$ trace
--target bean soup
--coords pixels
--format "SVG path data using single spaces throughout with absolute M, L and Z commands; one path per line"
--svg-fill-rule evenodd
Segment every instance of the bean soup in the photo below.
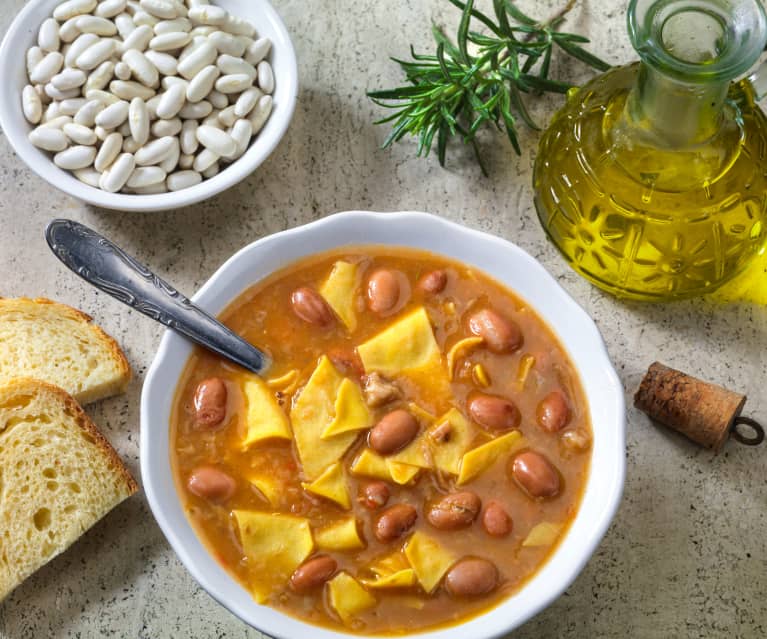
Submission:
M 460 623 L 493 607 L 518 590 L 544 564 L 566 532 L 577 511 L 588 474 L 592 438 L 588 409 L 575 369 L 555 337 L 534 311 L 506 288 L 474 268 L 423 251 L 367 246 L 313 256 L 296 263 L 248 289 L 222 316 L 229 327 L 270 354 L 275 363 L 262 379 L 203 351 L 196 351 L 185 371 L 177 393 L 171 427 L 171 459 L 178 490 L 191 523 L 217 560 L 260 602 L 311 623 L 353 632 L 395 635 Z

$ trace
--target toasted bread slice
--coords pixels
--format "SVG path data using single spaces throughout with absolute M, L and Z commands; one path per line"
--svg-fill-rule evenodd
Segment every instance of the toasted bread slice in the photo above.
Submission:
M 0 383 L 14 377 L 29 377 L 43 380 L 63 388 L 82 405 L 123 392 L 130 380 L 131 372 L 127 360 L 117 343 L 94 323 L 89 316 L 71 307 L 45 299 L 30 299 L 26 298 L 0 299 Z
M 136 483 L 114 450 L 75 400 L 62 389 L 38 380 L 19 377 L 0 386 L 0 601 L 29 575 L 67 548 L 89 528 L 118 504 L 137 490 Z

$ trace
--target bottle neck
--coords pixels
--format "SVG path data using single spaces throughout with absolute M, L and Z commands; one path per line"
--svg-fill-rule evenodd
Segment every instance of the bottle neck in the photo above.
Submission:
M 646 142 L 661 148 L 672 149 L 683 149 L 702 144 L 716 136 L 725 121 L 724 108 L 729 86 L 727 81 L 686 84 L 663 74 L 642 62 L 636 84 L 627 99 L 625 115 L 628 125 L 639 130 Z

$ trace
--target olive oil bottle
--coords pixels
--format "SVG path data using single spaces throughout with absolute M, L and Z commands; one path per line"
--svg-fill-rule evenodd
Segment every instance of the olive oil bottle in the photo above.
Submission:
M 757 60 L 767 40 L 767 20 L 759 0 L 632 0 L 629 7 L 629 32 L 641 62 L 608 71 L 581 88 L 574 90 L 541 139 L 534 174 L 537 212 L 545 231 L 574 269 L 601 288 L 625 298 L 662 301 L 685 298 L 713 291 L 742 271 L 765 247 L 767 232 L 767 119 L 755 102 L 765 81 L 758 74 L 734 84 L 732 80 L 747 71 Z

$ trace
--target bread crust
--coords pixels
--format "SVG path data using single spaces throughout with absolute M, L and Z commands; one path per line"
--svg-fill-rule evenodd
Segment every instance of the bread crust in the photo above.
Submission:
M 62 303 L 42 297 L 36 298 L 21 297 L 15 298 L 0 298 L 0 322 L 4 313 L 15 312 L 25 312 L 34 313 L 40 310 L 39 306 L 47 306 L 56 313 L 83 325 L 91 332 L 96 340 L 104 344 L 109 352 L 113 361 L 118 369 L 121 382 L 118 392 L 124 392 L 132 377 L 132 370 L 124 353 L 117 341 L 96 324 L 91 316 L 77 309 Z

